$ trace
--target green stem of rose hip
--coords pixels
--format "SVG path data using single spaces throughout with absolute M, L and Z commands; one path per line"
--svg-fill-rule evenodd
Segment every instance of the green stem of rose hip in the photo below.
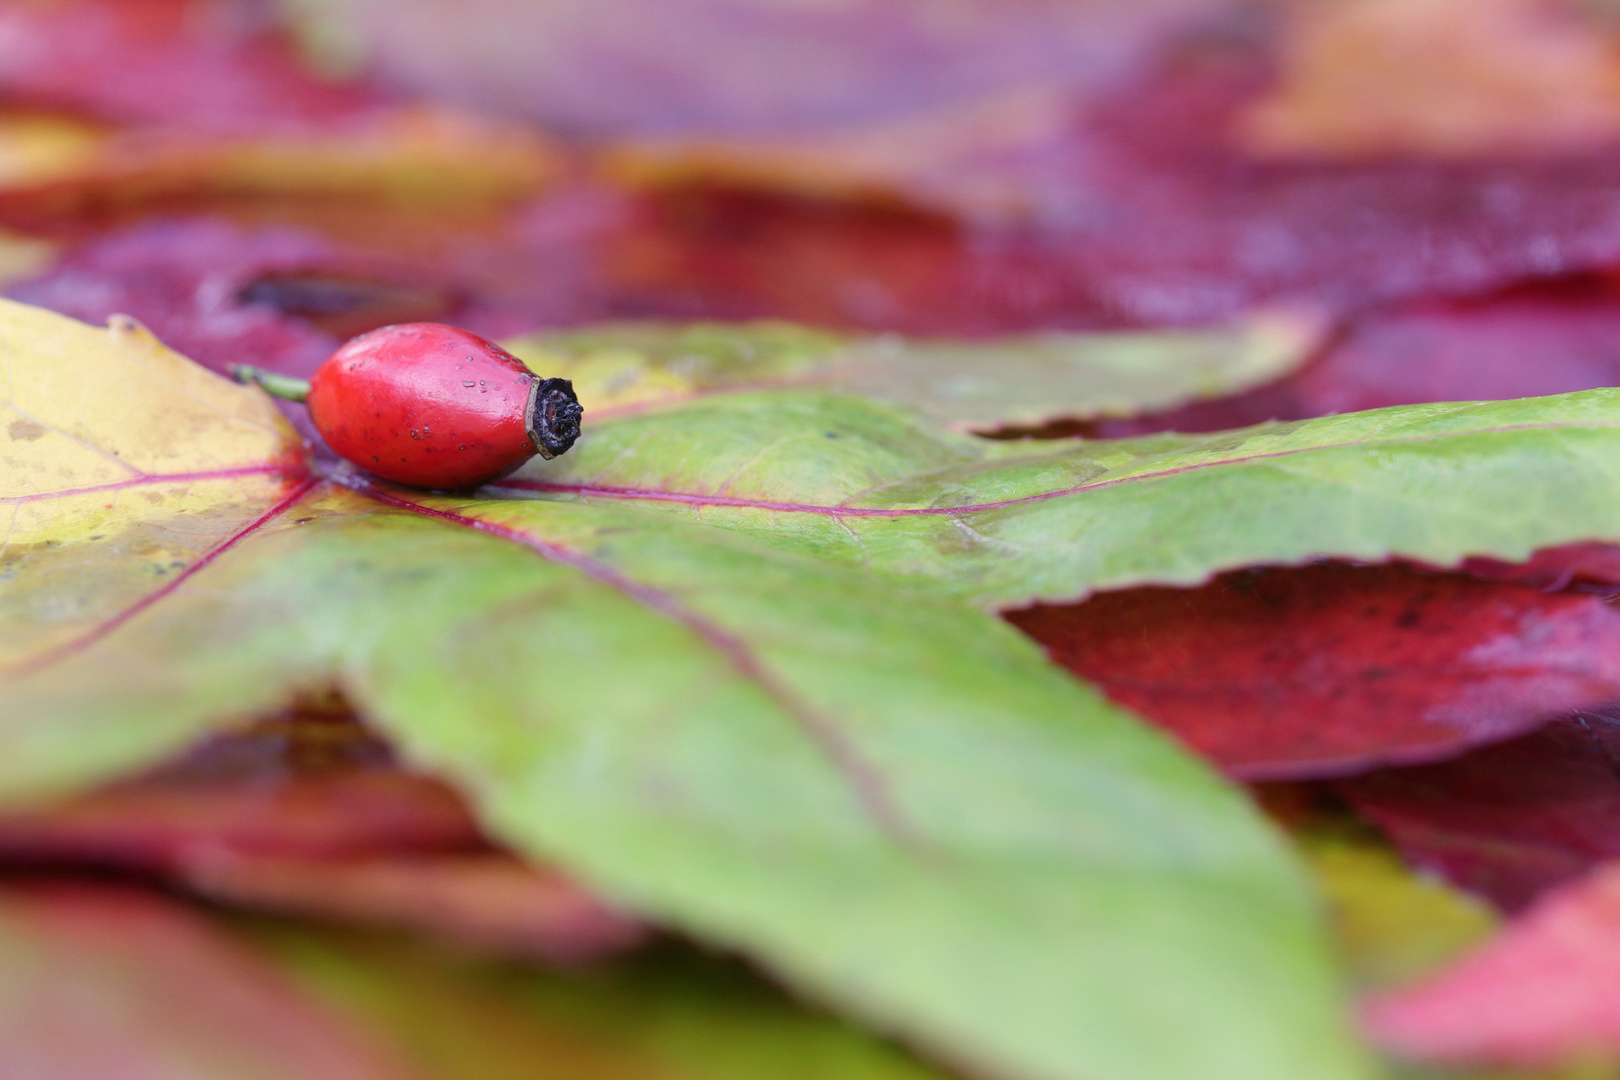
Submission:
M 229 370 L 233 379 L 240 383 L 258 385 L 267 393 L 274 397 L 302 403 L 307 400 L 310 388 L 310 381 L 279 374 L 247 365 L 233 365 Z

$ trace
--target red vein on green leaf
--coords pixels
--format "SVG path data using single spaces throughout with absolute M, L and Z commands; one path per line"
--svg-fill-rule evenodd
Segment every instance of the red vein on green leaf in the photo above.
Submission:
M 296 474 L 303 471 L 301 465 L 268 464 L 217 470 L 166 474 L 145 474 L 125 480 L 68 489 L 11 496 L 0 496 L 0 504 L 17 504 L 107 492 L 113 492 L 131 488 L 158 484 L 243 478 L 260 475 Z
M 1135 482 L 1154 480 L 1213 467 L 1244 464 L 1314 452 L 1398 443 L 1433 441 L 1444 438 L 1529 430 L 1562 431 L 1574 426 L 1527 424 L 1445 433 L 1441 435 L 1325 444 L 1190 464 L 1162 470 L 1097 481 L 1068 488 L 988 503 L 955 506 L 894 508 L 833 506 L 762 500 L 609 485 L 548 483 L 543 481 L 504 480 L 490 486 L 495 489 L 573 494 L 630 500 L 660 501 L 699 506 L 736 507 L 790 513 L 811 513 L 839 517 L 895 517 L 953 515 L 993 511 Z
M 747 643 L 663 590 L 634 581 L 597 560 L 513 528 L 450 511 L 431 508 L 385 491 L 355 477 L 343 481 L 356 491 L 389 506 L 467 527 L 522 545 L 549 560 L 572 567 L 687 628 L 723 656 L 737 673 L 760 688 L 786 713 L 847 781 L 859 805 L 887 835 L 906 847 L 917 848 L 917 838 L 893 802 L 886 779 L 839 730 L 835 722 L 812 707 L 764 666 Z
M 265 512 L 208 550 L 198 559 L 161 586 L 83 634 L 34 657 L 15 663 L 5 670 L 8 675 L 18 677 L 34 673 L 91 646 L 177 590 L 181 585 L 224 553 L 286 511 L 321 481 L 315 477 L 305 477 Z

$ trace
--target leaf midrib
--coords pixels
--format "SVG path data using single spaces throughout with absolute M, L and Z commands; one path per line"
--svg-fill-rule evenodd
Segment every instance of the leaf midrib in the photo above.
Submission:
M 738 675 L 766 695 L 830 764 L 877 830 L 901 847 L 916 852 L 921 846 L 918 832 L 900 811 L 883 770 L 864 756 L 833 718 L 811 704 L 770 670 L 746 641 L 661 588 L 635 581 L 604 562 L 510 526 L 428 506 L 382 488 L 359 476 L 327 479 L 375 503 L 481 532 L 523 547 L 549 561 L 572 568 L 687 629 L 722 657 Z M 254 523 L 211 551 L 184 574 L 137 606 L 143 610 L 179 586 L 183 579 L 298 501 L 321 481 L 313 477 Z M 139 613 L 132 608 L 118 618 L 120 623 Z M 109 625 L 102 635 L 116 628 Z
M 787 513 L 808 513 L 838 518 L 851 517 L 897 518 L 915 516 L 951 516 L 994 511 L 1132 483 L 1156 480 L 1209 468 L 1238 465 L 1328 451 L 1422 442 L 1525 431 L 1617 430 L 1620 426 L 1603 424 L 1521 424 L 1415 436 L 1354 440 L 1308 446 L 1187 464 L 1161 470 L 1093 481 L 1068 488 L 987 503 L 946 506 L 888 508 L 772 501 L 703 493 L 611 485 L 558 483 L 526 480 L 504 480 L 490 486 L 495 489 L 595 496 L 618 499 L 671 502 L 697 506 L 733 507 Z M 907 477 L 898 482 L 913 481 L 922 477 Z

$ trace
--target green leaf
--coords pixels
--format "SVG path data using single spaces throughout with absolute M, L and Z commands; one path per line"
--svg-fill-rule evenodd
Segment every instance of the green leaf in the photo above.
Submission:
M 414 760 L 459 782 L 497 836 L 572 873 L 630 909 L 755 956 L 797 987 L 973 1071 L 1032 1080 L 1343 1080 L 1366 1076 L 1365 1058 L 1349 1036 L 1317 912 L 1297 864 L 1242 795 L 1171 744 L 1045 663 L 1037 648 L 1000 622 L 940 592 L 639 507 L 550 500 L 429 496 L 283 463 L 276 494 L 252 488 L 237 501 L 239 526 L 175 551 L 170 573 L 151 573 L 151 530 L 187 531 L 186 513 L 122 525 L 116 508 L 183 483 L 166 471 L 127 476 L 94 532 L 69 515 L 62 534 L 16 552 L 11 571 L 28 587 L 0 595 L 12 626 L 41 621 L 53 629 L 15 650 L 0 695 L 0 796 L 19 800 L 83 786 L 173 752 L 206 729 L 336 684 Z M 965 437 L 925 438 L 914 419 L 845 400 L 842 415 L 868 418 L 868 442 L 897 462 L 962 454 Z M 42 355 L 23 332 L 9 344 L 12 368 L 97 364 L 117 340 L 15 304 L 0 311 L 36 334 L 82 334 L 73 357 Z M 75 387 L 82 416 L 111 415 L 147 376 L 109 363 Z M 83 587 L 74 568 L 90 566 L 123 589 L 109 606 Z M 26 506 L 104 497 L 67 486 L 28 493 Z M 809 499 L 823 464 L 806 456 L 797 474 Z M 786 394 L 781 405 L 815 414 L 828 399 Z M 716 452 L 735 453 L 742 429 L 715 428 Z M 65 631 L 48 620 L 65 609 L 80 611 Z M 92 423 L 75 437 L 93 447 L 101 436 Z M 772 422 L 775 398 L 760 398 L 760 420 Z
M 1583 540 L 1620 540 L 1620 389 L 1601 389 L 1559 396 L 1496 402 L 1408 406 L 1197 436 L 1165 435 L 1110 441 L 989 442 L 934 429 L 913 415 L 857 399 L 786 393 L 743 395 L 699 401 L 596 424 L 573 456 L 523 470 L 502 485 L 511 494 L 658 507 L 808 554 L 844 560 L 892 575 L 931 578 L 981 606 L 1006 608 L 1034 600 L 1073 601 L 1092 591 L 1147 583 L 1196 584 L 1221 570 L 1260 564 L 1294 564 L 1325 556 L 1376 561 L 1398 556 L 1450 567 L 1475 554 L 1519 561 L 1541 547 Z
M 969 344 L 900 338 L 851 338 L 785 323 L 723 324 L 631 324 L 532 335 L 506 344 L 538 373 L 570 378 L 594 421 L 695 397 L 767 387 L 818 388 L 912 407 L 932 422 L 963 429 L 1038 425 L 1054 419 L 1089 419 L 1167 410 L 1196 399 L 1234 393 L 1283 377 L 1301 365 L 1322 340 L 1322 321 L 1297 311 L 1265 312 L 1227 327 L 1195 331 L 1046 332 Z
M 1314 914 L 1296 870 L 1241 797 L 1161 739 L 1046 666 L 1034 648 L 1002 624 L 934 594 L 880 584 L 862 572 L 757 548 L 743 538 L 615 508 L 419 498 L 385 509 L 336 490 L 300 508 L 307 524 L 262 529 L 114 634 L 9 686 L 4 703 L 8 757 L 0 790 L 87 779 L 85 761 L 105 770 L 109 745 L 149 756 L 221 716 L 336 679 L 413 758 L 462 782 L 499 836 L 558 862 L 629 907 L 760 956 L 799 985 L 953 1058 L 1005 1075 L 1043 1077 L 1359 1076 L 1356 1053 L 1346 1045 Z

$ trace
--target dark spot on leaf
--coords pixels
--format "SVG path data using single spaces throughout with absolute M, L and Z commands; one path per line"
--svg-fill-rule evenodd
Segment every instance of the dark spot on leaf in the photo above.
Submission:
M 47 434 L 47 429 L 36 422 L 25 419 L 19 419 L 12 422 L 8 427 L 8 433 L 11 439 L 19 441 L 34 441 Z

